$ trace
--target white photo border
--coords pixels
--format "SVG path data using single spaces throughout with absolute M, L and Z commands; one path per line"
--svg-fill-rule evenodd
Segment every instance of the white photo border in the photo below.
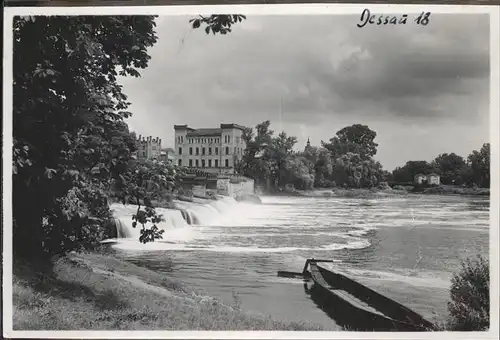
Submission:
M 3 221 L 3 336 L 7 338 L 42 338 L 137 339 L 141 338 L 156 339 L 253 339 L 257 338 L 272 339 L 470 339 L 498 339 L 499 333 L 499 248 L 499 184 L 500 178 L 499 165 L 500 147 L 499 143 L 500 111 L 499 97 L 500 93 L 500 8 L 496 6 L 464 5 L 436 5 L 420 4 L 416 5 L 376 4 L 334 4 L 324 3 L 317 4 L 224 5 L 166 6 L 66 7 L 8 7 L 4 9 L 3 92 L 4 97 L 3 108 L 3 209 L 2 213 Z M 424 332 L 420 333 L 402 332 L 301 332 L 259 331 L 22 331 L 13 331 L 12 284 L 12 152 L 13 140 L 12 135 L 13 85 L 12 64 L 13 58 L 12 25 L 14 16 L 42 15 L 191 15 L 221 13 L 235 13 L 247 15 L 310 15 L 329 14 L 334 15 L 359 14 L 366 8 L 378 12 L 390 14 L 430 12 L 444 14 L 489 14 L 490 22 L 490 135 L 491 157 L 490 234 L 490 330 L 486 332 Z

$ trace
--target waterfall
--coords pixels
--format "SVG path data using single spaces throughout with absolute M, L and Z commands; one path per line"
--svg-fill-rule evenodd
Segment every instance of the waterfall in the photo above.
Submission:
M 232 198 L 228 197 L 220 200 L 210 201 L 208 203 L 176 202 L 176 206 L 180 209 L 175 209 L 155 208 L 156 212 L 162 215 L 164 220 L 157 224 L 158 228 L 167 231 L 174 229 L 188 227 L 191 225 L 209 225 L 217 222 L 221 215 L 229 211 L 237 202 Z M 136 228 L 132 227 L 133 222 L 132 217 L 137 211 L 137 205 L 130 205 L 114 204 L 109 207 L 113 210 L 113 214 L 115 218 L 114 223 L 117 228 L 117 238 L 130 238 L 139 239 L 141 227 L 139 224 Z
M 132 217 L 137 211 L 137 205 L 129 205 L 113 204 L 111 207 L 114 213 L 115 221 L 115 225 L 117 229 L 117 238 L 134 238 L 139 239 L 141 227 L 139 224 L 135 229 L 132 225 L 133 223 Z M 156 208 L 157 213 L 162 215 L 164 220 L 157 224 L 158 228 L 166 231 L 170 229 L 188 227 L 188 224 L 181 211 L 174 209 Z
M 217 222 L 218 218 L 223 214 L 227 213 L 233 206 L 237 204 L 236 200 L 231 197 L 227 197 L 222 199 L 218 200 L 211 201 L 210 203 L 203 203 L 181 202 L 182 201 L 176 202 L 177 206 L 186 212 L 189 217 L 187 220 L 189 224 L 194 225 L 209 225 Z

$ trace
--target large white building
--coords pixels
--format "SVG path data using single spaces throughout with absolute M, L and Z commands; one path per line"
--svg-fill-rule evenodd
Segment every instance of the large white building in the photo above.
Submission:
M 217 173 L 228 173 L 230 174 L 235 172 L 235 164 L 242 160 L 243 154 L 246 147 L 245 143 L 242 138 L 245 127 L 235 124 L 221 124 L 219 128 L 207 128 L 195 129 L 191 128 L 186 125 L 174 125 L 175 135 L 175 150 L 177 154 L 177 165 L 202 169 L 208 172 Z

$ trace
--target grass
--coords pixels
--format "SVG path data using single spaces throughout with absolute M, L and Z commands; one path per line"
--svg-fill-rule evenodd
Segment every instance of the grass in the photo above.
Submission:
M 233 306 L 227 305 L 218 300 L 195 292 L 163 275 L 107 255 L 91 253 L 89 254 L 74 254 L 56 259 L 50 264 L 39 264 L 35 265 L 17 261 L 14 265 L 13 286 L 13 324 L 15 330 L 322 330 L 322 327 L 308 322 L 290 322 L 275 320 L 268 316 L 248 313 L 241 310 L 239 300 L 235 292 Z M 333 328 L 329 330 L 341 330 Z

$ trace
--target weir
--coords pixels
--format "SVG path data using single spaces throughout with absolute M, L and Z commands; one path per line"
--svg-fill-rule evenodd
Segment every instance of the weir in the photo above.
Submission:
M 231 197 L 227 197 L 221 200 L 215 200 L 209 203 L 197 203 L 178 201 L 174 201 L 178 209 L 156 208 L 157 213 L 162 215 L 164 220 L 157 225 L 161 229 L 166 230 L 189 227 L 191 225 L 208 225 L 214 222 L 223 214 L 231 209 L 237 202 Z M 135 228 L 132 226 L 133 222 L 132 217 L 137 211 L 137 205 L 131 205 L 113 204 L 111 207 L 114 217 L 114 225 L 116 229 L 117 238 L 132 238 L 139 239 L 141 227 L 139 225 Z

